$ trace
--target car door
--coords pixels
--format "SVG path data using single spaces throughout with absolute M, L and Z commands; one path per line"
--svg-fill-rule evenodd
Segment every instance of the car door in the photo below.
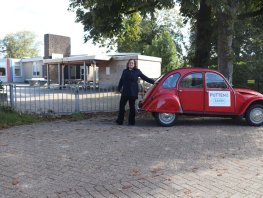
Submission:
M 235 97 L 234 92 L 232 88 L 226 81 L 222 76 L 217 73 L 210 72 L 206 72 L 205 75 L 205 113 L 212 113 L 216 114 L 219 113 L 226 114 L 230 114 L 234 113 L 235 109 Z
M 201 72 L 195 72 L 193 73 L 187 74 L 187 75 L 183 77 L 179 84 L 178 93 L 179 93 L 179 97 L 182 109 L 184 113 L 203 113 L 204 111 L 204 92 L 203 73 Z

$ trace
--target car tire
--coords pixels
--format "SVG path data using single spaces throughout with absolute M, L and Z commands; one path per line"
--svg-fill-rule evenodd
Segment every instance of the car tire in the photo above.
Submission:
M 176 122 L 177 117 L 176 114 L 172 113 L 156 113 L 156 117 L 155 117 L 158 123 L 162 126 L 166 127 L 173 126 Z
M 246 120 L 249 125 L 254 126 L 261 126 L 263 123 L 263 105 L 257 104 L 250 106 L 246 113 Z

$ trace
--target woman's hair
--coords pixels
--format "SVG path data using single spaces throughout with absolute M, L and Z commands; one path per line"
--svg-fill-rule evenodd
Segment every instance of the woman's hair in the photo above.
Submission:
M 137 69 L 137 64 L 135 59 L 129 59 L 127 63 L 127 68 L 126 66 L 127 70 L 130 62 L 130 61 L 134 61 L 134 69 Z

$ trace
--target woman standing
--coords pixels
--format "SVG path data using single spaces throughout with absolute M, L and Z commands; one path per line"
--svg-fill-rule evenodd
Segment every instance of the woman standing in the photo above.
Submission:
M 123 72 L 118 85 L 118 91 L 121 92 L 121 97 L 119 106 L 119 110 L 118 117 L 116 121 L 117 124 L 122 125 L 124 120 L 125 108 L 127 101 L 129 101 L 129 109 L 130 107 L 128 123 L 130 125 L 134 125 L 135 123 L 135 102 L 137 98 L 138 100 L 138 90 L 139 92 L 138 83 L 138 77 L 139 77 L 149 83 L 154 84 L 154 80 L 145 76 L 138 68 L 137 70 L 136 62 L 134 59 L 130 59 L 127 64 L 127 68 L 123 70 Z

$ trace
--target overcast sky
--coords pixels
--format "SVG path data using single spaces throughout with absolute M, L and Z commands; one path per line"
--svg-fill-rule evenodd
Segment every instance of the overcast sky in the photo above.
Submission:
M 84 54 L 91 54 L 107 52 L 105 48 L 100 48 L 89 43 L 84 44 L 84 38 L 83 27 L 80 23 L 75 23 L 75 13 L 67 11 L 68 6 L 69 4 L 68 0 L 1 0 L 0 5 L 0 17 L 1 21 L 0 26 L 0 39 L 3 39 L 6 34 L 10 33 L 14 33 L 20 31 L 30 31 L 34 32 L 37 36 L 37 40 L 42 43 L 40 56 L 44 56 L 44 48 L 43 44 L 44 38 L 44 34 L 48 34 L 47 33 L 60 35 L 67 36 L 71 37 L 71 55 Z

